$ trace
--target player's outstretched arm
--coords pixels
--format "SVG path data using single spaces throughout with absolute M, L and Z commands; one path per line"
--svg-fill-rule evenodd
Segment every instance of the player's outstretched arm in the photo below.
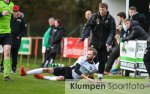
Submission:
M 84 78 L 90 82 L 94 82 L 95 81 L 84 74 L 79 75 L 83 78 Z

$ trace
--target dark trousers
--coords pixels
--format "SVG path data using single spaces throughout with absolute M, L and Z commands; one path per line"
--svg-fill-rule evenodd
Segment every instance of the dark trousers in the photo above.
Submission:
M 104 73 L 105 65 L 107 61 L 108 58 L 107 57 L 108 53 L 106 47 L 104 47 L 100 49 L 96 49 L 97 51 L 97 56 L 94 61 L 97 63 L 98 61 L 99 63 L 98 73 L 103 74 Z
M 150 48 L 147 48 L 144 55 L 144 63 L 146 68 L 150 78 Z
M 12 64 L 12 71 L 15 72 L 16 72 L 17 66 L 17 61 L 18 53 L 21 43 L 21 39 L 17 39 L 16 37 L 12 37 L 12 43 L 11 50 Z
M 3 64 L 4 58 L 4 54 L 2 52 L 2 55 L 0 67 L 0 71 L 3 72 L 4 68 Z
M 48 67 L 49 62 L 50 58 L 50 48 L 46 48 L 45 55 L 44 53 L 45 58 L 44 61 L 40 67 Z
M 50 59 L 50 49 L 48 48 L 46 48 L 45 54 L 45 58 L 44 63 L 45 61 Z
M 115 60 L 120 56 L 120 45 L 116 45 L 118 46 L 114 47 L 112 51 L 109 56 L 106 67 L 105 66 L 105 71 L 110 72 L 111 69 L 113 65 Z
M 12 61 L 12 71 L 15 72 L 16 72 L 17 66 L 17 60 L 19 48 L 13 47 L 11 47 L 11 51 Z
M 44 63 L 40 66 L 43 67 L 48 67 L 49 63 L 54 63 L 54 61 L 56 57 L 57 53 L 53 52 L 51 52 L 51 49 L 47 48 L 45 54 L 45 58 Z

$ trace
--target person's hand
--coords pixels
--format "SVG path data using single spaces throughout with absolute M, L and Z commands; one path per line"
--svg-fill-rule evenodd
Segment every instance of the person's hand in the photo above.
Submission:
M 122 25 L 119 25 L 115 28 L 121 32 L 122 28 Z
M 84 74 L 81 74 L 81 77 L 84 78 L 90 82 L 94 83 L 93 82 L 95 81 Z
M 3 17 L 4 16 L 8 15 L 9 11 L 8 13 L 8 10 L 6 10 L 2 12 Z
M 81 38 L 79 38 L 79 40 L 77 42 L 76 47 L 78 47 L 80 43 L 81 44 L 83 42 Z
M 92 79 L 87 77 L 86 80 L 88 80 L 88 81 L 93 83 L 96 82 Z
M 120 42 L 120 35 L 116 35 L 115 38 L 117 42 L 118 45 Z
M 106 47 L 109 47 L 108 43 L 107 45 L 106 43 Z
M 108 53 L 112 48 L 112 46 L 107 44 L 106 45 Z
M 18 39 L 20 39 L 20 37 L 15 37 Z
M 80 37 L 77 43 L 80 44 L 82 42 L 83 42 L 81 38 Z
M 95 79 L 95 83 L 103 83 L 102 80 L 103 79 Z

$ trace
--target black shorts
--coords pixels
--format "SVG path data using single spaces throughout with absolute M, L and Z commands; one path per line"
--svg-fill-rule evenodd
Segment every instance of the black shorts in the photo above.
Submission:
M 72 69 L 69 67 L 58 67 L 54 68 L 54 73 L 52 73 L 56 76 L 64 76 L 66 80 L 67 79 L 73 79 L 72 74 Z
M 2 46 L 5 45 L 11 45 L 12 43 L 12 41 L 11 34 L 7 33 L 9 34 L 0 34 L 0 43 Z

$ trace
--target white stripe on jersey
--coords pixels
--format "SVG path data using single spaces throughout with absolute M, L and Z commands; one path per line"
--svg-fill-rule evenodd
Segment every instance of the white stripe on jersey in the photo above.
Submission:
M 81 58 L 80 56 L 76 62 L 75 61 L 74 67 L 76 63 L 77 65 L 77 63 L 81 65 L 80 69 L 78 69 L 82 72 L 80 73 L 87 75 L 85 74 L 89 74 L 97 72 L 97 70 L 96 66 L 94 62 L 92 64 L 87 61 L 86 60 L 86 56 L 81 56 Z M 81 78 L 75 71 L 75 69 L 72 70 L 72 75 L 73 79 L 81 79 Z

